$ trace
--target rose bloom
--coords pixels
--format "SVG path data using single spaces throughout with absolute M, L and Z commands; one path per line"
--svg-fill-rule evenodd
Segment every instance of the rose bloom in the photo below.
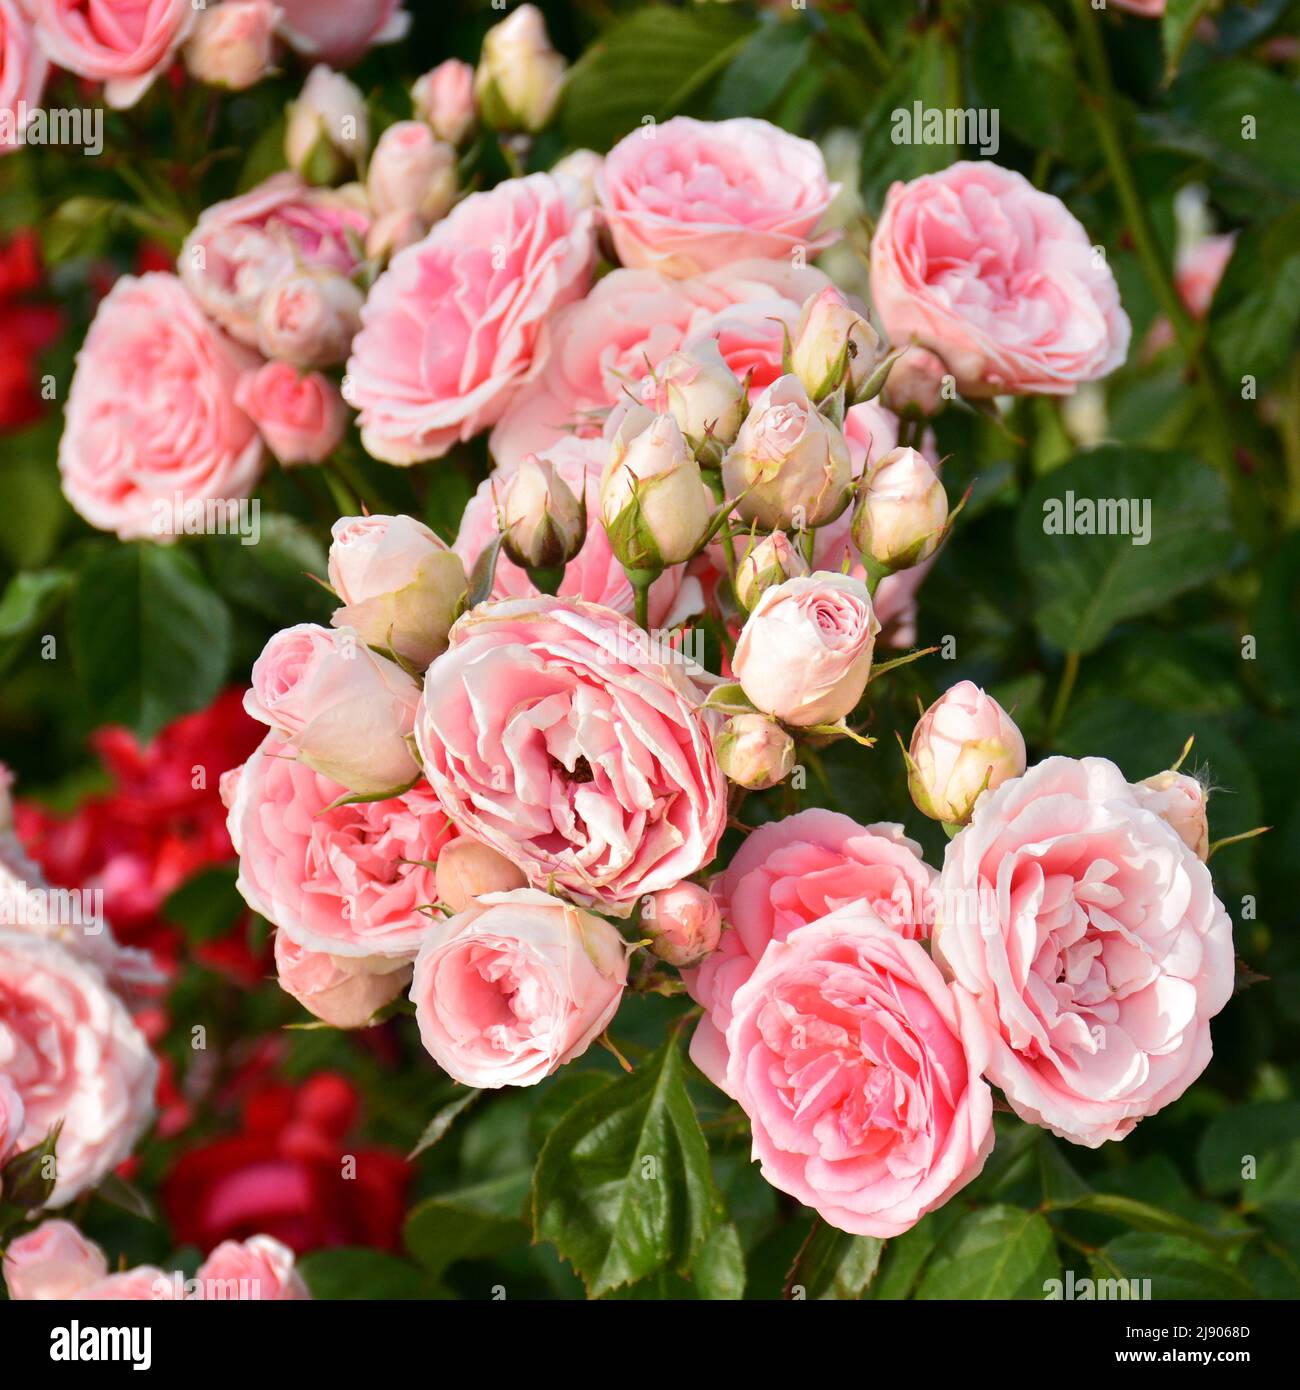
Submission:
M 420 782 L 397 798 L 333 806 L 347 789 L 284 754 L 271 734 L 224 789 L 230 797 L 228 827 L 240 861 L 238 887 L 248 904 L 304 949 L 359 959 L 375 956 L 411 959 L 431 919 L 418 910 L 438 900 L 433 865 L 441 848 L 453 837 L 445 813 L 426 783 Z
M 473 89 L 474 71 L 472 66 L 458 59 L 447 59 L 417 80 L 411 91 L 412 104 L 417 114 L 428 123 L 438 138 L 458 146 L 474 127 L 478 117 Z
M 207 208 L 184 243 L 178 261 L 179 274 L 204 311 L 241 342 L 251 347 L 257 344 L 259 311 L 263 296 L 278 283 L 298 271 L 335 271 L 349 277 L 358 266 L 371 219 L 363 199 L 343 191 L 310 188 L 294 174 L 282 171 L 246 193 Z
M 0 1264 L 10 1299 L 16 1301 L 45 1301 L 73 1299 L 80 1296 L 81 1291 L 103 1280 L 108 1274 L 107 1260 L 99 1246 L 88 1240 L 72 1223 L 51 1218 L 11 1241 Z
M 1036 189 L 1020 174 L 985 161 L 966 161 L 891 187 L 872 241 L 870 282 L 873 304 L 894 344 L 914 342 L 936 353 L 966 396 L 987 396 L 1008 393 L 1069 394 L 1081 382 L 1105 377 L 1125 360 L 1131 332 L 1110 266 L 1096 260 L 1089 235 L 1059 199 Z
M 639 895 L 676 884 L 712 860 L 725 824 L 726 788 L 711 744 L 712 718 L 700 709 L 704 697 L 682 660 L 660 663 L 640 630 L 610 609 L 577 601 L 545 597 L 485 604 L 465 615 L 452 630 L 450 647 L 427 671 L 415 734 L 427 777 L 454 823 L 515 861 L 535 885 L 552 883 L 581 902 L 627 916 Z
M 57 944 L 9 929 L 0 931 L 0 1067 L 20 1097 L 26 1118 L 16 1146 L 25 1149 L 41 1143 L 55 1123 L 64 1122 L 57 1145 L 57 1180 L 48 1207 L 62 1207 L 98 1182 L 128 1156 L 150 1120 L 158 1066 L 122 1002 L 106 985 L 101 973 Z
M 139 278 L 124 275 L 101 302 L 78 356 L 67 402 L 58 458 L 64 493 L 76 511 L 94 527 L 115 532 L 123 540 L 168 535 L 181 524 L 173 503 L 178 493 L 187 505 L 210 499 L 230 501 L 250 495 L 263 467 L 263 444 L 253 423 L 234 401 L 239 375 L 256 360 L 207 321 L 174 275 L 152 272 Z
M 923 940 L 929 933 L 935 910 L 934 889 L 939 875 L 921 859 L 921 848 L 896 823 L 859 824 L 846 815 L 814 807 L 759 827 L 746 838 L 727 869 L 711 884 L 727 929 L 716 952 L 685 977 L 689 993 L 706 1011 L 691 1041 L 691 1059 L 716 1084 L 726 1090 L 727 1055 L 725 1037 L 731 1019 L 733 994 L 749 977 L 771 941 L 784 941 L 793 931 L 851 902 L 865 901 L 873 916 L 904 937 Z
M 197 1270 L 198 1297 L 211 1300 L 232 1298 L 263 1301 L 289 1301 L 310 1299 L 310 1292 L 296 1268 L 293 1250 L 269 1235 L 256 1235 L 243 1242 L 228 1240 L 217 1246 Z
M 469 195 L 421 241 L 398 253 L 370 291 L 348 365 L 349 403 L 359 410 L 363 442 L 374 457 L 399 465 L 439 457 L 458 441 L 467 440 L 499 419 L 514 392 L 540 368 L 539 339 L 547 316 L 587 292 L 594 260 L 593 213 L 573 207 L 560 184 L 546 174 L 506 181 L 488 192 Z
M 337 66 L 350 66 L 371 47 L 396 42 L 407 34 L 411 16 L 399 7 L 401 0 L 277 0 L 284 12 L 282 30 L 289 44 L 301 54 Z
M 333 382 L 319 372 L 302 372 L 285 362 L 270 362 L 241 374 L 235 393 L 235 401 L 254 422 L 266 444 L 282 464 L 320 463 L 336 449 L 345 433 L 348 415 L 340 395 Z
M 583 1052 L 610 1022 L 620 1002 L 626 978 L 628 946 L 609 922 L 537 889 L 524 888 L 483 897 L 465 911 L 429 928 L 417 958 L 411 994 L 422 1041 L 427 1051 L 454 1080 L 479 1088 L 534 1085 Z
M 26 0 L 37 27 L 37 36 L 51 62 L 83 78 L 105 83 L 104 96 L 108 105 L 118 108 L 132 107 L 167 67 L 177 47 L 187 38 L 197 13 L 190 0 Z
M 25 105 L 30 116 L 32 109 L 39 106 L 49 67 L 48 61 L 39 45 L 31 23 L 18 0 L 0 0 L 0 112 L 8 113 L 16 128 L 20 103 Z M 0 155 L 17 148 L 19 142 L 0 138 Z
M 934 935 L 935 956 L 958 986 L 962 1007 L 985 1033 L 990 1056 L 986 1074 L 1021 1117 L 1089 1148 L 1127 1135 L 1139 1120 L 1179 1098 L 1211 1059 L 1209 1020 L 1226 1004 L 1235 986 L 1231 920 L 1214 894 L 1209 871 L 1162 818 L 1144 807 L 1114 764 L 1104 759 L 1051 757 L 978 801 L 971 823 L 949 843 L 941 879 L 940 919 Z
M 395 965 L 388 959 L 348 957 L 304 949 L 284 931 L 277 931 L 274 950 L 277 976 L 281 988 L 318 1019 L 337 1028 L 348 1029 L 365 1027 L 376 1012 L 402 993 L 411 979 L 409 966 Z
M 765 121 L 747 117 L 708 123 L 681 116 L 631 132 L 608 153 L 598 184 L 598 197 L 622 264 L 650 268 L 677 277 L 695 275 L 755 257 L 789 260 L 796 246 L 813 253 L 828 243 L 813 234 L 838 189 L 830 184 L 822 154 L 815 144 L 787 133 Z
M 905 1232 L 977 1176 L 994 1144 L 991 1092 L 980 1075 L 986 1057 L 983 1034 L 960 1016 L 953 993 L 922 945 L 886 927 L 859 901 L 771 943 L 745 984 L 735 992 L 727 1035 L 727 1086 L 750 1118 L 755 1155 L 768 1182 L 816 1210 L 834 1228 L 886 1239 Z

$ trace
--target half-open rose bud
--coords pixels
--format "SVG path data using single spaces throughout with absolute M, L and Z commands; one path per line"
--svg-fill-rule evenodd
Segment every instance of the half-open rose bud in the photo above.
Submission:
M 437 221 L 449 211 L 455 201 L 457 189 L 457 161 L 454 146 L 438 139 L 428 125 L 420 121 L 402 121 L 389 126 L 380 137 L 367 170 L 366 187 L 372 209 L 377 217 L 403 212 L 414 213 L 427 224 Z
M 863 484 L 852 526 L 852 537 L 860 552 L 888 570 L 904 569 L 920 563 L 936 551 L 948 519 L 948 504 L 945 489 L 928 460 L 917 450 L 905 447 L 893 450 L 872 467 Z
M 835 286 L 828 286 L 805 301 L 791 343 L 791 368 L 814 401 L 822 400 L 844 385 L 847 399 L 854 402 L 876 368 L 880 354 L 880 338 L 870 324 Z
M 642 929 L 652 942 L 650 948 L 656 956 L 674 966 L 683 967 L 694 965 L 717 947 L 721 935 L 722 925 L 718 904 L 708 890 L 685 880 L 672 888 L 655 893 L 646 905 L 641 920 Z
M 342 176 L 349 166 L 363 161 L 370 148 L 368 118 L 364 99 L 358 88 L 346 77 L 319 63 L 310 73 L 297 99 L 289 105 L 285 139 L 285 152 L 288 165 L 313 184 L 329 184 Z

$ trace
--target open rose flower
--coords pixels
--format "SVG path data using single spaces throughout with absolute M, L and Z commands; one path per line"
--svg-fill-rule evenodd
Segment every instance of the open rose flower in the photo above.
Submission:
M 526 888 L 485 896 L 462 913 L 430 926 L 417 959 L 411 994 L 423 1044 L 433 1058 L 454 1080 L 479 1088 L 534 1085 L 586 1050 L 616 1013 L 626 979 L 628 946 L 609 922 L 539 890 Z
M 104 100 L 114 108 L 132 107 L 171 62 L 174 51 L 187 38 L 198 13 L 191 0 L 26 0 L 37 27 L 37 36 L 51 62 L 83 78 L 104 83 Z
M 518 387 L 540 368 L 539 341 L 547 315 L 586 293 L 594 257 L 593 213 L 573 206 L 560 182 L 538 173 L 468 197 L 423 240 L 398 253 L 370 291 L 348 366 L 349 402 L 359 410 L 363 441 L 374 457 L 401 465 L 441 456 L 458 440 L 467 440 L 497 421 Z
M 410 14 L 399 8 L 401 0 L 277 0 L 284 12 L 282 28 L 288 42 L 299 53 L 338 66 L 350 66 L 372 46 L 396 42 L 405 36 L 410 26 Z
M 1233 994 L 1234 972 L 1231 920 L 1214 894 L 1209 871 L 1160 816 L 1144 806 L 1115 765 L 1104 759 L 1052 757 L 979 799 L 970 824 L 949 843 L 941 879 L 940 919 L 934 934 L 935 956 L 956 983 L 964 1010 L 985 1034 L 989 1055 L 987 1075 L 1020 1116 L 1090 1148 L 1127 1135 L 1138 1121 L 1179 1098 L 1211 1059 L 1210 1020 Z
M 837 190 L 829 182 L 823 157 L 816 145 L 759 119 L 741 118 L 708 123 L 681 116 L 631 132 L 608 153 L 598 184 L 598 195 L 620 259 L 625 266 L 651 268 L 673 277 L 692 276 L 754 257 L 789 260 L 796 246 L 814 252 L 827 243 L 814 233 Z
M 127 539 L 172 535 L 181 525 L 174 503 L 179 494 L 185 505 L 210 500 L 231 501 L 249 496 L 258 481 L 264 461 L 263 444 L 254 424 L 234 400 L 240 374 L 254 365 L 255 357 L 212 326 L 173 275 L 155 272 L 140 277 L 122 276 L 100 304 L 78 357 L 66 407 L 58 460 L 65 494 L 75 510 L 92 525 Z
M 977 1176 L 993 1146 L 991 1092 L 980 1075 L 985 1059 L 985 1037 L 960 1017 L 952 991 L 922 945 L 880 923 L 864 904 L 856 902 L 769 945 L 748 980 L 735 992 L 727 1034 L 727 1086 L 750 1118 L 755 1155 L 768 1182 L 816 1210 L 831 1226 L 854 1234 L 888 1238 L 903 1233 Z
M 16 136 L 21 107 L 25 107 L 29 118 L 34 108 L 39 106 L 49 67 L 48 61 L 38 42 L 31 23 L 18 0 L 0 0 L 0 113 L 6 113 Z M 6 133 L 0 133 L 0 154 L 19 147 L 17 140 L 6 139 Z
M 638 629 L 610 609 L 557 597 L 503 601 L 473 609 L 453 627 L 449 649 L 428 668 L 415 734 L 427 777 L 454 823 L 515 861 L 535 885 L 551 883 L 578 900 L 626 916 L 640 895 L 676 884 L 712 860 L 725 823 L 725 785 L 711 745 L 712 721 L 700 708 L 704 696 L 683 662 L 662 663 Z
M 1131 330 L 1109 264 L 1097 258 L 1087 232 L 1057 197 L 1035 189 L 1021 174 L 985 161 L 966 161 L 891 187 L 870 248 L 872 301 L 894 344 L 916 343 L 933 351 L 955 377 L 962 394 L 979 397 L 1008 393 L 1069 394 L 1081 382 L 1104 377 L 1125 361 Z
M 863 826 L 841 813 L 814 808 L 760 826 L 745 839 L 727 869 L 711 884 L 726 926 L 717 950 L 686 978 L 690 995 L 707 1010 L 691 1042 L 691 1058 L 713 1082 L 726 1090 L 726 1039 L 735 991 L 749 978 L 770 942 L 785 940 L 791 932 L 847 904 L 865 901 L 875 918 L 908 939 L 925 939 L 934 918 L 936 873 L 922 860 L 920 846 L 906 836 L 900 824 L 884 823 Z

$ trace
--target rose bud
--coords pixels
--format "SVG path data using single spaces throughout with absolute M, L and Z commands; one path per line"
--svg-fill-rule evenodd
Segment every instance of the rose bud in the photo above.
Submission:
M 400 212 L 414 212 L 429 225 L 444 216 L 454 203 L 457 189 L 456 153 L 451 145 L 437 139 L 428 125 L 417 121 L 401 121 L 387 128 L 378 141 L 367 171 L 366 187 L 372 209 L 377 216 Z
M 283 465 L 320 463 L 336 449 L 346 430 L 348 411 L 335 384 L 319 372 L 302 373 L 286 362 L 272 361 L 242 374 L 235 390 L 235 402 L 254 422 L 267 445 Z
M 201 10 L 195 19 L 191 36 L 184 50 L 185 65 L 190 75 L 200 82 L 233 90 L 244 90 L 272 73 L 275 44 L 275 29 L 284 11 L 268 0 L 225 0 L 218 7 Z
M 437 138 L 454 146 L 461 144 L 477 122 L 477 109 L 474 94 L 474 68 L 469 64 L 455 58 L 446 60 L 417 80 L 410 93 L 415 111 L 432 129 Z
M 936 414 L 943 404 L 943 389 L 945 379 L 951 380 L 944 364 L 934 353 L 914 345 L 903 353 L 895 363 L 882 390 L 882 398 L 886 406 L 897 415 L 912 410 L 926 417 Z
M 566 564 L 578 554 L 586 539 L 586 508 L 556 471 L 553 463 L 529 453 L 502 485 L 497 500 L 504 549 L 513 562 L 530 571 L 552 571 L 557 586 Z
M 484 39 L 474 89 L 484 122 L 496 129 L 530 132 L 539 131 L 547 124 L 557 104 L 565 78 L 567 63 L 552 47 L 541 12 L 532 4 L 523 4 L 506 19 L 489 30 Z
M 890 570 L 904 569 L 920 563 L 935 552 L 948 520 L 947 494 L 929 461 L 916 449 L 901 447 L 890 452 L 872 467 L 864 480 L 852 524 L 852 537 L 860 552 Z
M 711 497 L 692 451 L 672 414 L 657 415 L 643 428 L 643 417 L 633 410 L 617 430 L 600 486 L 602 514 L 613 550 L 627 571 L 657 571 L 692 557 L 704 541 L 712 517 Z
M 501 893 L 527 886 L 526 876 L 515 864 L 491 847 L 462 834 L 439 851 L 436 867 L 436 884 L 439 903 L 455 913 L 461 913 L 480 897 L 492 893 Z
M 1021 776 L 1026 768 L 1026 746 L 1017 726 L 996 701 L 967 679 L 953 686 L 929 707 L 916 724 L 907 757 L 909 787 L 914 803 L 923 814 L 949 825 L 965 825 L 970 819 L 977 799 L 983 791 L 996 789 L 1009 779 Z
M 329 583 L 343 604 L 331 617 L 333 627 L 355 629 L 369 646 L 393 653 L 421 672 L 447 646 L 447 635 L 467 590 L 466 572 L 459 556 L 422 523 L 408 516 L 373 515 L 341 518 L 334 523 L 328 562 Z
M 753 539 L 736 567 L 735 592 L 737 600 L 747 611 L 752 610 L 765 590 L 790 578 L 806 576 L 810 568 L 803 555 L 782 531 L 776 531 L 767 536 Z
M 758 713 L 740 713 L 730 717 L 722 727 L 715 739 L 715 751 L 721 770 L 730 781 L 749 790 L 764 790 L 781 782 L 789 775 L 795 760 L 795 747 L 793 739 L 781 726 L 766 716 Z
M 854 577 L 821 571 L 766 589 L 746 621 L 733 654 L 732 668 L 746 695 L 757 709 L 794 726 L 829 725 L 851 713 L 861 698 L 870 675 L 875 637 L 880 628 L 866 584 Z
M 409 962 L 387 957 L 358 957 L 333 955 L 327 952 L 308 950 L 292 941 L 284 930 L 275 933 L 274 954 L 278 980 L 281 988 L 317 1018 L 336 1028 L 351 1029 L 366 1026 L 375 1013 L 400 995 L 409 984 L 411 973 Z
M 641 398 L 655 413 L 671 413 L 701 464 L 717 466 L 726 447 L 733 442 L 748 409 L 746 391 L 724 360 L 716 340 L 707 339 L 670 355 L 646 383 Z
M 844 383 L 849 403 L 856 400 L 876 367 L 880 354 L 880 338 L 866 318 L 854 309 L 842 293 L 832 285 L 827 287 L 804 302 L 791 344 L 791 370 L 801 381 L 812 400 L 819 401 L 832 394 Z
M 352 629 L 333 630 L 302 623 L 273 635 L 252 667 L 250 688 L 243 696 L 247 714 L 279 732 L 287 751 L 292 751 L 309 767 L 359 795 L 380 798 L 411 786 L 420 771 L 407 740 L 412 733 L 421 686 L 398 665 L 374 653 Z
M 429 230 L 423 218 L 416 213 L 408 211 L 397 211 L 378 218 L 372 223 L 366 236 L 365 253 L 368 258 L 377 261 L 388 261 L 399 251 L 423 239 Z
M 83 1290 L 107 1277 L 107 1261 L 102 1249 L 85 1238 L 77 1227 L 65 1220 L 44 1220 L 39 1226 L 11 1240 L 0 1263 L 9 1297 L 12 1301 L 59 1301 L 76 1299 Z
M 353 338 L 359 330 L 364 294 L 350 279 L 338 272 L 300 270 L 281 279 L 265 293 L 258 308 L 257 335 L 259 350 L 267 357 L 282 360 L 305 369 L 337 364 L 346 358 Z
M 704 956 L 716 949 L 721 935 L 722 925 L 718 904 L 706 888 L 685 880 L 672 888 L 652 894 L 641 919 L 641 928 L 651 940 L 650 948 L 657 957 L 676 967 L 687 967 L 695 964 Z
M 603 156 L 590 149 L 578 148 L 554 163 L 550 171 L 552 175 L 563 182 L 571 191 L 570 201 L 579 208 L 593 208 L 597 202 L 596 182 L 604 163 Z
M 848 503 L 852 471 L 848 446 L 840 430 L 818 412 L 798 378 L 789 374 L 778 379 L 757 398 L 722 462 L 722 477 L 728 496 L 736 499 L 736 512 L 747 522 L 755 522 L 765 530 L 808 530 L 836 518 Z
M 368 115 L 362 93 L 349 79 L 321 64 L 313 68 L 297 99 L 289 105 L 285 139 L 285 155 L 290 167 L 314 184 L 329 184 L 342 177 L 349 167 L 363 161 L 370 148 Z
M 1209 790 L 1195 778 L 1172 769 L 1151 776 L 1134 785 L 1133 789 L 1140 803 L 1166 821 L 1203 863 L 1208 859 L 1209 837 L 1207 809 Z

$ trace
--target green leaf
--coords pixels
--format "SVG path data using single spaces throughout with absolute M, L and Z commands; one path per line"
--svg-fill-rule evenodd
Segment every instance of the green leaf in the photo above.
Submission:
M 408 1156 L 408 1160 L 412 1160 L 438 1143 L 449 1131 L 457 1117 L 472 1106 L 484 1094 L 481 1090 L 470 1088 L 442 1107 L 435 1113 L 422 1133 L 417 1143 Z
M 1212 1194 L 1238 1194 L 1247 1210 L 1275 1199 L 1292 1199 L 1300 1189 L 1300 1101 L 1286 1101 L 1234 1107 L 1215 1118 L 1204 1130 L 1196 1159 L 1203 1186 Z
M 716 119 L 765 115 L 776 102 L 794 77 L 807 63 L 812 46 L 812 33 L 797 16 L 793 21 L 764 23 L 743 45 L 724 73 L 713 98 L 712 113 Z
M 1054 1209 L 1087 1212 L 1111 1218 L 1141 1231 L 1172 1234 L 1200 1243 L 1212 1251 L 1225 1252 L 1251 1238 L 1254 1233 L 1248 1226 L 1225 1230 L 1218 1230 L 1202 1226 L 1174 1213 L 1126 1196 L 1110 1193 L 1095 1192 L 1082 1195 L 1073 1200 L 1054 1204 Z
M 1060 151 L 1085 127 L 1079 119 L 1078 83 L 1071 41 L 1046 6 L 1016 0 L 1012 3 L 974 7 L 971 27 L 967 38 L 970 70 L 985 108 L 1000 111 L 1000 124 L 1033 148 Z
M 162 907 L 162 914 L 165 919 L 180 926 L 191 944 L 213 941 L 226 936 L 248 909 L 236 886 L 236 870 L 232 865 L 218 865 L 200 871 L 189 878 L 166 899 Z
M 517 1170 L 492 1180 L 429 1198 L 409 1213 L 404 1230 L 406 1247 L 414 1258 L 434 1276 L 439 1276 L 453 1263 L 462 1259 L 479 1259 L 494 1256 L 527 1243 L 528 1232 L 522 1216 L 531 1176 L 528 1170 Z
M 732 1222 L 724 1222 L 715 1226 L 694 1258 L 691 1275 L 700 1298 L 716 1301 L 736 1301 L 743 1297 L 745 1285 L 745 1261 L 737 1228 Z
M 312 1251 L 299 1259 L 297 1266 L 316 1300 L 346 1299 L 379 1300 L 419 1300 L 451 1296 L 431 1279 L 428 1272 L 407 1260 L 381 1250 L 358 1247 L 342 1247 Z
M 551 1133 L 538 1159 L 532 1191 L 535 1237 L 551 1241 L 578 1272 L 593 1298 L 667 1267 L 685 1271 L 712 1228 L 719 1205 L 710 1170 L 707 1147 L 684 1083 L 677 1035 L 629 1074 L 579 1102 Z
M 63 529 L 73 516 L 62 493 L 56 463 L 58 432 L 52 421 L 44 421 L 30 429 L 11 435 L 0 434 L 0 472 L 4 488 L 4 507 L 0 509 L 0 550 L 17 569 L 31 569 L 46 565 L 53 558 Z
M 970 1213 L 945 1235 L 928 1262 L 916 1294 L 917 1299 L 1042 1299 L 1045 1281 L 1060 1274 L 1051 1228 L 1042 1214 L 1008 1206 L 994 1205 Z
M 795 1297 L 822 1300 L 860 1300 L 877 1273 L 885 1247 L 883 1239 L 848 1234 L 818 1219 L 788 1275 L 787 1287 Z
M 193 560 L 179 548 L 140 543 L 113 548 L 92 560 L 81 573 L 70 608 L 69 629 L 75 666 L 99 722 L 124 723 L 142 738 L 149 738 L 171 719 L 207 706 L 219 691 L 227 675 L 231 644 L 231 620 L 226 606 L 206 582 Z
M 280 625 L 292 614 L 294 622 L 327 622 L 337 602 L 312 576 L 324 579 L 328 561 L 321 543 L 304 524 L 288 514 L 260 512 L 260 530 L 256 544 L 244 545 L 237 534 L 205 538 L 204 551 L 215 586 L 233 601 Z
M 1233 1299 L 1254 1297 L 1254 1290 L 1234 1267 L 1196 1242 L 1182 1236 L 1134 1232 L 1109 1242 L 1095 1255 L 1092 1267 L 1097 1278 L 1116 1278 L 1150 1280 L 1151 1297 L 1155 1299 Z
M 50 569 L 17 573 L 6 586 L 0 600 L 0 670 L 4 669 L 20 652 L 29 635 L 72 586 L 72 575 L 64 570 Z
M 1292 206 L 1280 216 L 1243 228 L 1211 304 L 1209 339 L 1227 374 L 1237 382 L 1249 375 L 1268 380 L 1284 369 L 1300 335 L 1300 206 Z
M 1191 455 L 1106 446 L 1078 456 L 1038 481 L 1028 492 L 1017 521 L 1017 542 L 1023 566 L 1030 573 L 1035 602 L 1035 620 L 1044 637 L 1062 650 L 1086 653 L 1099 646 L 1117 623 L 1151 610 L 1215 576 L 1229 563 L 1235 544 L 1225 487 L 1219 475 Z M 1079 534 L 1091 518 L 1092 530 L 1127 524 L 1127 534 Z M 1146 544 L 1139 544 L 1144 516 L 1149 521 Z
M 1166 79 L 1171 78 L 1176 74 L 1198 22 L 1211 7 L 1213 0 L 1167 0 L 1161 23 L 1162 40 L 1164 49 Z

